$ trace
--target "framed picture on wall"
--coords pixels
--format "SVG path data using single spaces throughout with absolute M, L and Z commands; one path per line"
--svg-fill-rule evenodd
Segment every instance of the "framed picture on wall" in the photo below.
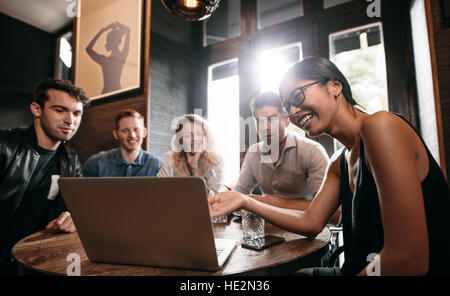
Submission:
M 74 61 L 73 78 L 75 85 L 83 88 L 88 96 L 93 100 L 109 98 L 131 92 L 142 90 L 142 74 L 143 62 L 142 53 L 144 13 L 144 0 L 78 0 L 78 16 L 75 22 L 74 35 Z

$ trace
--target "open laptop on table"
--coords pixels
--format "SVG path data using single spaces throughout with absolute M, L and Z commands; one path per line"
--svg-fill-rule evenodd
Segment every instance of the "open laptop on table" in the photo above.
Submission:
M 62 195 L 71 214 L 86 253 L 91 261 L 109 263 L 208 270 L 217 270 L 222 267 L 236 245 L 237 240 L 221 239 L 214 239 L 211 221 L 209 213 L 205 184 L 203 179 L 196 177 L 173 178 L 169 177 L 116 177 L 112 178 L 59 178 L 59 185 Z

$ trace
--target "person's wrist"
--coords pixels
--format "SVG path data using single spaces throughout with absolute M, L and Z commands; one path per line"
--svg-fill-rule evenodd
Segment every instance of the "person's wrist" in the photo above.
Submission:
M 240 193 L 239 194 L 240 198 L 241 196 L 242 203 L 241 207 L 242 209 L 246 209 L 246 210 L 248 209 L 250 205 L 251 199 L 250 197 L 244 194 Z

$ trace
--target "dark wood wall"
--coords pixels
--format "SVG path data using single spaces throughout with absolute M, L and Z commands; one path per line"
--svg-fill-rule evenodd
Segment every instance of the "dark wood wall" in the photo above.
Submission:
M 75 149 L 82 163 L 83 163 L 92 155 L 102 151 L 106 151 L 119 146 L 112 133 L 113 127 L 113 122 L 116 114 L 122 109 L 129 108 L 136 110 L 145 117 L 147 116 L 147 105 L 148 97 L 145 95 L 136 96 L 136 97 L 111 100 L 105 103 L 94 104 L 86 108 L 78 131 L 70 142 L 70 146 Z
M 172 135 L 171 124 L 173 119 L 184 114 L 193 112 L 192 108 L 192 99 L 194 91 L 194 73 L 196 57 L 195 43 L 200 45 L 201 24 L 193 23 L 177 18 L 165 10 L 160 1 L 152 1 L 146 0 L 148 16 L 151 10 L 151 16 L 146 18 L 145 35 L 146 34 L 144 88 L 143 94 L 130 95 L 94 102 L 85 112 L 79 131 L 71 141 L 71 146 L 75 148 L 82 163 L 91 155 L 117 147 L 119 143 L 112 137 L 113 121 L 115 116 L 121 109 L 132 108 L 144 115 L 149 133 L 143 147 L 150 152 L 161 157 L 166 152 L 170 150 L 170 142 Z
M 443 16 L 441 9 L 441 1 L 433 0 L 425 0 L 429 20 L 430 18 L 433 26 L 429 27 L 430 37 L 430 44 L 432 56 L 432 63 L 435 86 L 434 90 L 435 94 L 436 112 L 436 116 L 438 128 L 438 139 L 440 143 L 441 154 L 440 152 L 441 165 L 448 175 L 450 171 L 450 20 L 445 27 Z
M 177 117 L 187 113 L 193 113 L 194 109 L 196 74 L 199 57 L 197 56 L 198 48 L 201 44 L 202 24 L 197 22 L 189 22 L 172 15 L 165 9 L 160 1 L 153 1 L 152 6 L 150 76 L 150 117 L 149 140 L 149 152 L 162 157 L 171 148 L 170 143 L 172 135 L 171 123 Z
M 56 40 L 56 36 L 40 30 L 34 27 L 12 18 L 4 14 L 0 13 L 0 34 L 1 38 L 0 55 L 2 58 L 0 65 L 0 129 L 11 128 L 21 126 L 26 126 L 32 123 L 33 118 L 29 108 L 32 98 L 33 87 L 39 81 L 53 76 L 54 71 L 54 67 Z

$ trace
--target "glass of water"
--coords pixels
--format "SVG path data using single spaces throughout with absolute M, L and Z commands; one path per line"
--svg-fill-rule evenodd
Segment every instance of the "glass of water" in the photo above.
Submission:
M 212 217 L 211 220 L 213 223 L 227 223 L 228 219 L 227 221 L 227 215 L 223 214 L 225 215 L 215 216 L 217 217 Z
M 227 223 L 228 219 L 226 214 L 215 217 L 211 217 L 211 222 L 214 223 Z M 208 197 L 212 196 L 216 194 L 219 194 L 219 190 L 216 189 L 211 186 L 204 180 L 206 185 L 209 189 L 209 195 Z M 224 187 L 228 188 L 227 186 L 220 184 L 219 185 L 219 189 L 223 189 L 220 187 Z
M 261 237 L 264 237 L 265 233 L 264 229 L 265 225 L 265 220 L 261 217 L 251 212 L 244 210 L 241 211 L 242 219 L 242 225 L 243 237 L 245 241 Z

